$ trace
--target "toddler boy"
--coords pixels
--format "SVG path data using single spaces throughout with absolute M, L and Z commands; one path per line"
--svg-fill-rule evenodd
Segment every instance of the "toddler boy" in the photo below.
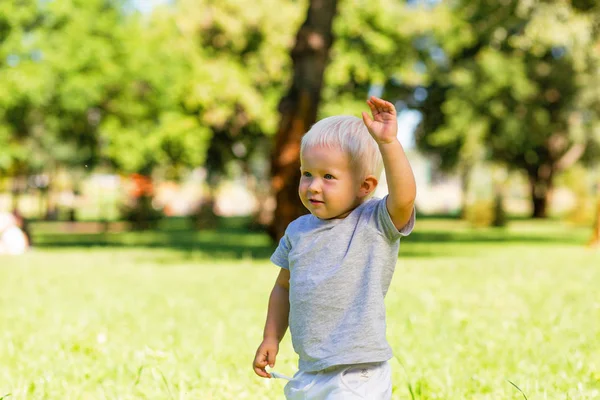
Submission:
M 330 117 L 317 122 L 303 137 L 301 145 L 301 177 L 299 185 L 299 195 L 303 204 L 310 212 L 290 223 L 271 260 L 281 268 L 270 296 L 263 340 L 257 351 L 253 365 L 256 375 L 267 378 L 272 377 L 264 368 L 274 366 L 280 343 L 289 325 L 294 349 L 299 356 L 299 370 L 285 388 L 286 399 L 390 399 L 392 386 L 388 361 L 393 353 L 387 341 L 384 299 L 390 284 L 398 256 L 400 238 L 411 233 L 415 220 L 414 206 L 416 186 L 412 170 L 397 136 L 396 110 L 391 103 L 372 96 L 367 102 L 372 114 L 362 113 L 362 119 L 345 116 Z M 383 199 L 372 198 L 384 162 L 389 194 Z

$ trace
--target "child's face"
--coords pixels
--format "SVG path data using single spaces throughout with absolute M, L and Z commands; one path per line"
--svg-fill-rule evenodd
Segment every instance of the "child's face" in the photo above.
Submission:
M 361 197 L 361 184 L 353 172 L 349 156 L 340 150 L 322 147 L 312 147 L 304 150 L 301 159 L 301 177 L 299 185 L 299 195 L 304 206 L 315 216 L 321 219 L 344 218 L 355 208 L 359 205 L 364 196 Z

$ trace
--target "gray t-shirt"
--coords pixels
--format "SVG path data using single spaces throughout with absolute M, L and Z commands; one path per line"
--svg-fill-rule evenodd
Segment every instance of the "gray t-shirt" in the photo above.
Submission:
M 387 361 L 393 356 L 386 338 L 386 330 L 384 298 L 388 290 L 398 257 L 400 237 L 410 234 L 414 226 L 415 218 L 414 210 L 409 222 L 400 232 L 396 229 L 388 212 L 385 199 L 369 199 L 342 219 L 322 220 L 310 214 L 303 216 L 291 222 L 270 260 L 277 265 L 290 270 L 290 285 L 289 298 L 290 304 L 289 325 L 294 348 L 299 357 L 299 369 L 303 371 L 318 371 L 332 366 L 339 365 Z

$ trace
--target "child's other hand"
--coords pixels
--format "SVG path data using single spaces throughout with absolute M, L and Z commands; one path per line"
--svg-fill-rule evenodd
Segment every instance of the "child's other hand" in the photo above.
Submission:
M 391 103 L 371 95 L 367 102 L 373 116 L 372 119 L 366 111 L 362 113 L 363 120 L 369 131 L 372 136 L 378 144 L 384 144 L 389 143 L 396 139 L 398 129 L 396 111 L 394 105 Z
M 265 378 L 271 378 L 271 374 L 267 372 L 265 368 L 268 364 L 272 368 L 274 367 L 277 353 L 278 353 L 279 345 L 278 341 L 273 339 L 264 339 L 263 341 L 257 349 L 253 365 L 254 372 L 259 376 Z

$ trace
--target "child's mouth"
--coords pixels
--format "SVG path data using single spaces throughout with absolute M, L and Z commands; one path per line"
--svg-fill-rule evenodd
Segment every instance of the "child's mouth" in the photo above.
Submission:
M 309 199 L 309 202 L 314 205 L 321 204 L 325 203 L 322 201 L 311 199 Z

